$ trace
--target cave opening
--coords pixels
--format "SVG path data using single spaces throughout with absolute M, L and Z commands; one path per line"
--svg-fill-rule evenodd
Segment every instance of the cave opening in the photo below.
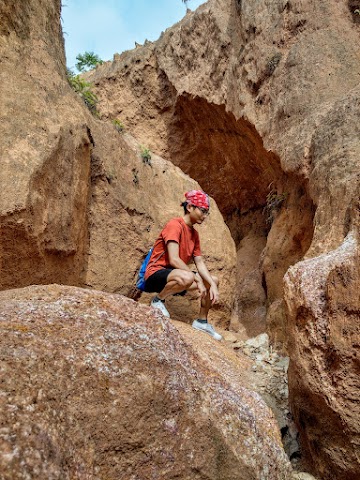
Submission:
M 288 267 L 303 258 L 310 246 L 313 235 L 313 220 L 315 208 L 308 193 L 306 183 L 299 177 L 287 174 L 282 169 L 279 157 L 264 147 L 262 138 L 252 124 L 244 118 L 238 119 L 222 105 L 213 104 L 202 98 L 184 94 L 177 97 L 167 134 L 167 151 L 172 162 L 197 181 L 208 194 L 215 199 L 234 240 L 237 249 L 235 312 L 230 328 L 236 331 L 242 331 L 251 337 L 267 331 L 275 344 L 286 344 L 286 325 L 282 286 L 282 279 Z

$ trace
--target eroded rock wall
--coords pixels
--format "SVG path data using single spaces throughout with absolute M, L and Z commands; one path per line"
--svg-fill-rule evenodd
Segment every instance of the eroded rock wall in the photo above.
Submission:
M 281 278 L 290 264 L 302 258 L 309 245 L 301 248 L 290 257 L 275 252 L 276 260 L 270 256 L 268 263 L 276 270 L 274 276 L 265 274 L 268 278 L 262 281 L 262 268 L 256 259 L 250 266 L 246 249 L 242 248 L 241 241 L 252 243 L 252 238 L 261 243 L 266 237 L 269 230 L 268 214 L 264 214 L 268 195 L 288 198 L 307 197 L 295 214 L 298 218 L 294 224 L 284 226 L 284 231 L 291 229 L 295 245 L 299 244 L 295 237 L 301 237 L 303 230 L 311 230 L 313 210 L 305 179 L 299 178 L 293 183 L 282 167 L 280 159 L 265 143 L 259 132 L 264 124 L 274 123 L 261 101 L 254 97 L 253 89 L 246 78 L 248 68 L 252 67 L 253 59 L 244 60 L 245 50 L 251 52 L 256 42 L 264 49 L 264 39 L 245 33 L 250 27 L 243 25 L 247 17 L 236 2 L 210 2 L 193 13 L 188 13 L 181 23 L 166 31 L 157 42 L 114 57 L 114 61 L 107 63 L 86 76 L 95 84 L 100 100 L 100 110 L 103 119 L 121 118 L 127 127 L 141 142 L 172 161 L 195 179 L 201 180 L 201 184 L 216 200 L 237 243 L 239 262 L 247 263 L 250 271 L 259 270 L 254 288 L 259 298 L 266 296 L 266 288 L 275 288 L 274 277 Z M 240 312 L 249 310 L 247 332 L 258 331 L 264 327 L 264 302 L 259 300 L 248 309 L 249 301 L 240 294 L 237 301 Z M 262 228 L 253 228 L 251 218 L 257 213 L 263 215 Z M 284 324 L 278 319 L 279 341 L 284 340 Z M 277 63 L 264 81 L 268 85 L 275 73 Z M 241 276 L 238 282 L 238 290 L 248 281 Z M 309 213 L 301 215 L 305 202 Z M 265 253 L 269 254 L 277 248 L 272 245 Z M 269 298 L 268 302 L 280 301 L 279 297 Z M 292 202 L 292 210 L 297 208 L 296 202 Z M 247 230 L 240 225 L 248 225 Z
M 82 278 L 88 234 L 87 212 L 88 208 L 91 141 L 86 123 L 88 115 L 72 92 L 65 78 L 65 60 L 60 22 L 60 1 L 47 2 L 34 0 L 11 5 L 7 2 L 0 2 L 2 23 L 0 40 L 1 62 L 0 78 L 1 84 L 1 168 L 0 213 L 1 288 L 56 281 L 79 284 Z
M 290 214 L 283 231 L 291 231 L 290 243 L 297 244 L 304 230 L 311 231 L 314 212 L 316 216 L 312 251 L 324 242 L 320 238 L 329 237 L 334 245 L 342 240 L 342 224 L 347 222 L 347 207 L 342 205 L 336 213 L 338 219 L 334 225 L 335 212 L 327 200 L 328 196 L 338 196 L 334 190 L 320 196 L 316 191 L 316 164 L 320 157 L 313 154 L 318 127 L 322 130 L 321 138 L 325 139 L 335 126 L 331 111 L 339 111 L 336 102 L 344 103 L 358 83 L 359 65 L 357 27 L 348 5 L 335 2 L 313 2 L 296 1 L 258 2 L 214 0 L 202 6 L 194 13 L 189 12 L 181 22 L 165 32 L 158 41 L 114 57 L 114 61 L 106 63 L 87 77 L 96 84 L 101 101 L 100 109 L 103 118 L 121 118 L 129 129 L 144 143 L 179 166 L 202 184 L 216 199 L 224 215 L 245 214 L 255 208 L 262 210 L 266 205 L 268 192 L 295 198 L 304 197 L 297 209 L 297 201 L 292 207 L 296 220 Z M 279 265 L 279 251 L 271 257 L 272 245 L 267 250 L 268 262 L 278 265 L 278 277 L 282 277 L 288 266 L 302 258 L 312 239 L 312 231 L 290 259 L 286 254 Z M 328 189 L 335 189 L 336 182 L 325 182 Z M 345 204 L 350 203 L 351 191 L 345 193 Z M 348 158 L 351 146 L 343 148 L 343 154 Z M 325 140 L 321 145 L 330 152 L 329 145 Z M 347 115 L 340 109 L 339 120 Z M 355 137 L 349 132 L 346 136 L 350 141 Z M 319 214 L 328 218 L 317 222 Z
M 136 297 L 135 280 L 140 263 L 166 221 L 182 213 L 180 206 L 185 191 L 201 186 L 168 162 L 154 155 L 150 164 L 146 165 L 142 162 L 138 143 L 129 135 L 120 135 L 112 125 L 107 125 L 92 116 L 82 101 L 71 89 L 66 79 L 64 49 L 60 21 L 60 1 L 32 0 L 21 6 L 0 2 L 0 12 L 3 19 L 0 32 L 0 50 L 2 61 L 0 75 L 1 84 L 0 139 L 1 158 L 0 189 L 0 257 L 1 271 L 0 288 L 4 289 L 32 284 L 58 283 L 87 286 Z M 223 293 L 222 302 L 213 319 L 225 326 L 229 324 L 233 306 L 234 286 L 235 248 L 230 234 L 213 201 L 212 216 L 202 229 L 202 246 L 212 272 L 221 278 Z M 174 317 L 190 321 L 197 313 L 197 301 L 192 297 L 185 305 L 173 306 L 170 310 Z

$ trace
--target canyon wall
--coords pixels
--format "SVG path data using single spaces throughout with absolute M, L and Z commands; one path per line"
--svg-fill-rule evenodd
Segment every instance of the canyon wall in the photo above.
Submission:
M 57 283 L 93 287 L 134 297 L 138 295 L 135 286 L 136 275 L 142 260 L 166 221 L 182 214 L 180 203 L 184 198 L 184 191 L 201 187 L 180 169 L 158 156 L 153 155 L 151 164 L 143 164 L 139 146 L 130 134 L 120 135 L 112 125 L 108 125 L 91 115 L 79 96 L 74 93 L 66 78 L 65 59 L 60 17 L 60 1 L 33 0 L 12 6 L 0 1 L 1 24 L 0 37 L 1 67 L 0 71 L 2 107 L 0 111 L 0 153 L 1 157 L 0 190 L 0 241 L 1 289 L 37 284 Z M 235 247 L 229 232 L 213 200 L 211 216 L 201 229 L 202 247 L 211 271 L 220 278 L 223 290 L 222 303 L 214 313 L 213 320 L 225 327 L 230 321 L 234 298 Z M 173 317 L 190 322 L 197 314 L 197 299 L 190 297 L 181 305 L 174 304 L 170 308 Z
M 159 41 L 119 55 L 87 75 L 97 88 L 101 120 L 92 117 L 66 81 L 59 1 L 34 0 L 13 4 L 0 0 L 1 109 L 0 114 L 0 253 L 2 289 L 54 282 L 98 288 L 135 297 L 134 282 L 138 265 L 164 222 L 178 211 L 184 191 L 201 185 L 215 200 L 208 223 L 201 230 L 204 251 L 211 270 L 221 278 L 223 303 L 213 316 L 217 323 L 254 335 L 267 328 L 274 343 L 285 346 L 291 357 L 289 379 L 291 407 L 301 434 L 303 458 L 322 479 L 355 480 L 360 476 L 359 457 L 360 432 L 358 407 L 359 349 L 359 256 L 358 241 L 360 70 L 359 25 L 354 2 L 295 0 L 260 1 L 212 0 L 163 33 Z M 172 304 L 174 317 L 189 320 L 195 312 L 195 299 L 181 305 Z M 153 150 L 151 165 L 142 162 L 137 141 Z M 124 122 L 127 133 L 121 136 L 109 122 L 117 117 Z
M 324 479 L 355 479 L 360 475 L 358 455 L 359 435 L 358 414 L 353 392 L 357 391 L 359 332 L 358 328 L 359 302 L 357 277 L 358 253 L 359 135 L 360 87 L 359 23 L 354 2 L 290 0 L 266 1 L 210 0 L 161 35 L 159 40 L 118 55 L 86 76 L 94 84 L 100 99 L 99 110 L 104 121 L 119 118 L 140 141 L 191 175 L 215 198 L 237 245 L 236 319 L 232 321 L 231 327 L 252 334 L 268 329 L 273 342 L 288 349 L 291 358 L 290 379 L 290 401 L 301 434 L 304 460 Z

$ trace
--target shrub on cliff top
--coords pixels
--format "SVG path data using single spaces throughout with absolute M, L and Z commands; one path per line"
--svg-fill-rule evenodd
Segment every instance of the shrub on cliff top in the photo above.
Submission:
M 76 57 L 77 63 L 76 62 L 76 67 L 79 72 L 84 72 L 95 67 L 104 63 L 102 59 L 96 54 L 93 52 L 87 52 L 87 51 L 82 54 L 78 54 Z

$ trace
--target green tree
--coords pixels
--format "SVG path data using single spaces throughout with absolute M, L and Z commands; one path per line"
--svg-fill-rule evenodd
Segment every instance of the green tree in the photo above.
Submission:
M 104 63 L 102 59 L 96 54 L 93 52 L 86 52 L 82 54 L 78 54 L 76 57 L 77 63 L 76 62 L 76 67 L 79 72 L 83 72 L 96 67 L 96 65 L 100 65 Z

